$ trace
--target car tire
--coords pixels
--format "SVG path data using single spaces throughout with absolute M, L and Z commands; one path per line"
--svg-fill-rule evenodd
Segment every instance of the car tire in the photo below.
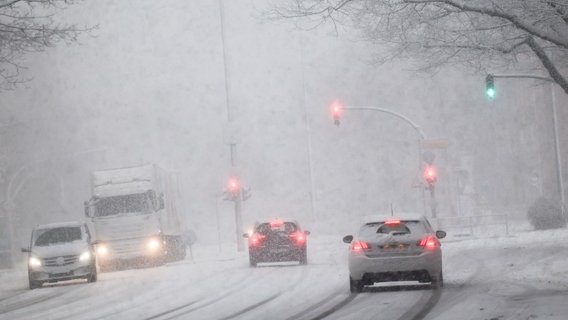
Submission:
M 431 277 L 431 288 L 434 289 L 440 289 L 444 287 L 443 274 L 443 273 L 441 270 L 438 275 L 434 276 Z
M 255 267 L 257 266 L 257 262 L 258 262 L 256 258 L 256 257 L 251 254 L 249 254 L 249 262 L 251 267 Z
M 364 286 L 363 281 L 359 280 L 360 281 L 354 280 L 353 281 L 351 277 L 349 278 L 350 286 L 350 292 L 353 293 L 361 293 L 363 290 Z
M 29 286 L 30 290 L 31 290 L 42 287 L 42 282 L 40 281 L 29 280 Z
M 90 283 L 96 282 L 98 277 L 96 269 L 97 268 L 93 266 L 93 270 L 91 274 L 87 277 L 87 281 Z
M 307 254 L 307 250 L 305 249 L 301 252 L 299 262 L 302 265 L 307 265 L 308 263 Z

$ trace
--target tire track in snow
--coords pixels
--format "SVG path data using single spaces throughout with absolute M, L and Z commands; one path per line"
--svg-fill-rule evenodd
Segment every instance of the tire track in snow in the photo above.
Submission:
M 155 319 L 166 320 L 174 319 L 186 315 L 222 301 L 232 295 L 241 291 L 240 285 L 245 283 L 250 282 L 251 278 L 258 282 L 259 278 L 248 272 L 245 276 L 230 284 L 230 290 L 226 291 L 221 295 L 216 296 L 209 298 L 202 299 L 188 302 L 179 306 L 144 319 L 147 320 L 157 320 Z M 270 297 L 263 303 L 265 303 L 275 298 L 276 297 Z M 269 274 L 263 274 L 261 279 L 269 276 Z
M 297 265 L 299 266 L 292 266 L 295 268 L 301 268 L 301 271 L 293 283 L 291 283 L 285 287 L 280 289 L 278 292 L 260 301 L 250 305 L 228 316 L 221 318 L 221 320 L 228 320 L 236 318 L 242 315 L 259 308 L 267 304 L 281 296 L 292 288 L 297 287 L 300 282 L 305 279 L 308 270 L 307 266 Z M 275 269 L 270 273 L 275 273 L 281 267 L 277 266 L 275 267 L 270 267 Z
M 330 301 L 334 301 L 338 297 L 345 295 L 340 291 L 336 291 L 319 300 L 308 307 L 286 319 L 287 320 L 312 319 L 322 319 L 335 312 L 343 307 L 354 299 L 358 295 L 354 294 L 350 294 L 345 297 L 339 301 L 327 307 L 322 311 L 317 311 L 320 312 L 312 316 L 309 316 L 310 313 L 314 313 L 314 310 L 322 309 L 323 306 L 329 305 Z
M 433 289 L 424 293 L 418 301 L 405 313 L 397 320 L 420 320 L 424 318 L 432 309 L 436 305 L 440 298 L 442 294 L 443 288 L 436 288 L 438 289 Z
M 3 315 L 16 311 L 20 309 L 25 309 L 26 314 L 30 313 L 28 308 L 37 308 L 46 309 L 45 305 L 38 306 L 38 304 L 49 301 L 71 294 L 80 289 L 81 284 L 75 284 L 80 287 L 69 290 L 65 290 L 54 286 L 55 292 L 47 292 L 50 291 L 47 287 L 23 292 L 0 301 L 0 320 Z M 15 299 L 16 301 L 5 306 L 4 307 L 3 303 Z M 36 293 L 41 292 L 41 296 L 36 296 L 28 297 L 28 295 L 38 294 Z M 25 298 L 22 300 L 18 299 L 21 297 Z M 69 285 L 63 285 L 63 287 L 67 287 Z

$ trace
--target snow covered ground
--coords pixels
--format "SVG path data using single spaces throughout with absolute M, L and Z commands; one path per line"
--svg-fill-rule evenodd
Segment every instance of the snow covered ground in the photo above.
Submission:
M 234 245 L 210 245 L 198 243 L 193 247 L 193 258 L 160 267 L 101 273 L 97 283 L 90 284 L 74 282 L 56 285 L 34 290 L 27 289 L 27 274 L 24 268 L 0 271 L 0 319 L 288 319 L 338 319 L 407 319 L 420 318 L 408 311 L 431 297 L 433 291 L 419 286 L 376 288 L 355 296 L 349 293 L 346 259 L 347 245 L 341 242 L 342 235 L 326 235 L 313 232 L 309 244 L 309 264 L 303 267 L 295 263 L 269 264 L 254 268 L 249 267 L 246 252 L 237 252 Z M 508 236 L 496 236 L 456 237 L 451 231 L 443 243 L 445 286 L 436 304 L 423 319 L 568 319 L 568 230 L 532 231 L 526 224 L 512 229 Z

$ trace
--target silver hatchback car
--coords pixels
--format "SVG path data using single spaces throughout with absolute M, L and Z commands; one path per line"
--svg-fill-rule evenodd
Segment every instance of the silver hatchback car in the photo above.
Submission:
M 28 253 L 28 269 L 29 285 L 30 289 L 41 287 L 45 282 L 55 282 L 76 279 L 85 279 L 89 282 L 95 282 L 97 279 L 96 259 L 94 247 L 89 230 L 86 224 L 81 222 L 64 222 L 36 226 L 33 230 L 29 248 L 22 248 L 22 252 Z
M 348 259 L 350 279 L 349 279 L 351 292 L 362 292 L 365 286 L 372 285 L 377 282 L 396 281 L 417 281 L 423 283 L 431 283 L 432 288 L 439 288 L 443 286 L 442 256 L 440 239 L 446 236 L 445 231 L 434 231 L 428 220 L 424 216 L 416 215 L 395 216 L 367 218 L 356 235 L 348 235 L 343 238 L 344 242 L 350 244 Z

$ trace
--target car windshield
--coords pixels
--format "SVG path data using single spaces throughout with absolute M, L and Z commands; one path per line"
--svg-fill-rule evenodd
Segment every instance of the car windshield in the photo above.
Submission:
M 368 223 L 362 226 L 359 232 L 360 236 L 364 237 L 371 236 L 378 234 L 422 234 L 427 233 L 427 230 L 423 223 L 419 221 L 399 221 L 401 222 L 394 223 L 376 222 Z
M 34 244 L 36 246 L 47 246 L 55 244 L 62 243 L 72 242 L 77 240 L 81 240 L 82 236 L 81 229 L 78 225 L 73 227 L 60 227 L 49 229 L 39 229 L 34 232 L 35 239 Z
M 299 229 L 298 228 L 294 223 L 290 222 L 275 222 L 271 223 L 263 223 L 259 225 L 256 229 L 257 233 L 266 235 L 272 232 L 280 232 L 291 233 L 295 232 Z
M 102 198 L 98 199 L 95 205 L 96 209 L 95 212 L 95 216 L 99 217 L 117 215 L 127 213 L 150 213 L 150 201 L 145 193 L 139 193 L 141 194 L 136 194 Z

